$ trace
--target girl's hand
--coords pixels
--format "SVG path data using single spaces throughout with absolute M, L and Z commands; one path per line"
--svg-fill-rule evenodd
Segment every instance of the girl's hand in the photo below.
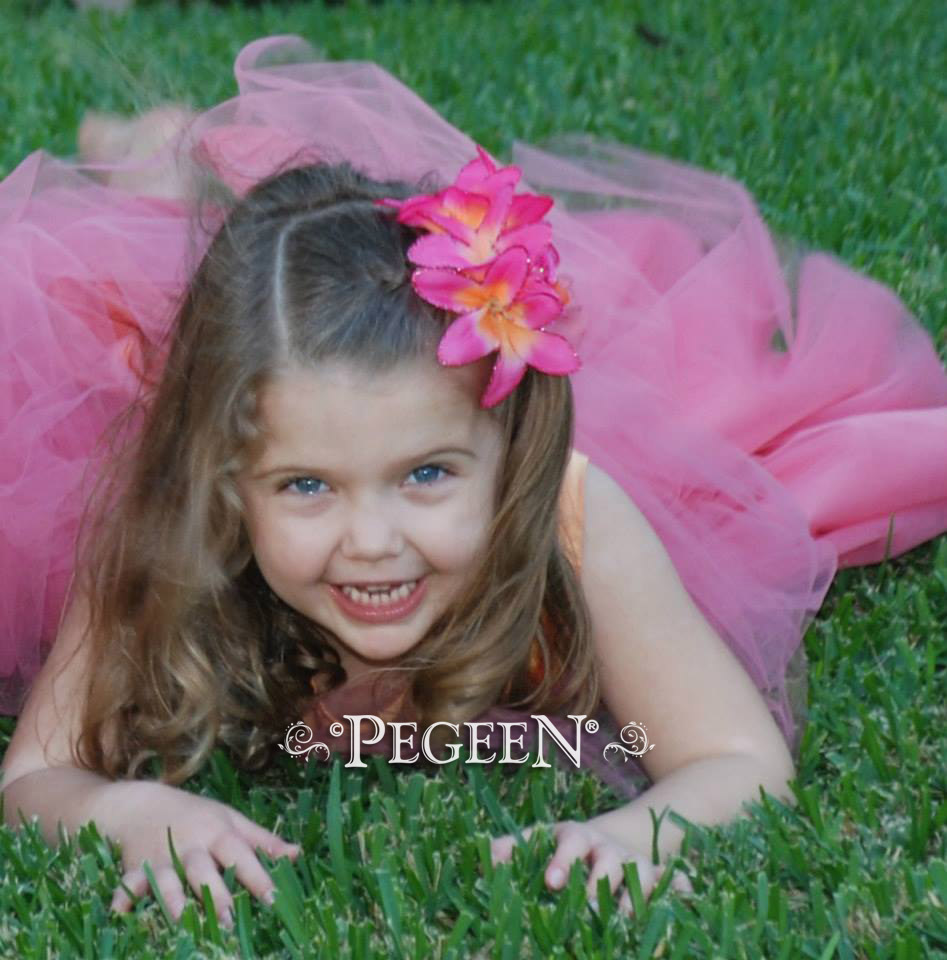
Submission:
M 597 885 L 600 877 L 607 876 L 613 895 L 624 880 L 622 863 L 634 861 L 637 865 L 642 894 L 647 898 L 663 874 L 666 866 L 652 864 L 650 855 L 606 833 L 588 822 L 569 820 L 549 825 L 559 843 L 545 874 L 547 886 L 553 890 L 563 887 L 573 860 L 581 860 L 591 867 L 586 890 L 592 906 L 597 910 Z M 491 854 L 494 865 L 511 860 L 515 837 L 507 835 L 491 840 Z M 682 872 L 672 878 L 671 888 L 684 892 L 694 892 L 689 880 Z M 619 912 L 626 916 L 634 914 L 629 892 L 625 889 L 618 905 Z M 524 840 L 528 838 L 538 824 L 522 830 Z
M 202 903 L 201 884 L 207 884 L 218 916 L 225 927 L 232 927 L 232 897 L 219 870 L 232 865 L 236 867 L 236 878 L 254 895 L 267 904 L 271 903 L 274 886 L 266 870 L 257 858 L 255 847 L 261 847 L 272 859 L 284 855 L 296 858 L 300 850 L 227 805 L 155 781 L 120 781 L 109 786 L 108 834 L 121 843 L 124 869 L 122 882 L 138 898 L 150 889 L 142 864 L 149 863 L 162 896 L 174 919 L 178 919 L 186 904 L 186 895 L 172 861 L 167 834 L 169 826 L 176 854 L 184 869 L 190 887 Z M 132 906 L 130 897 L 120 884 L 114 893 L 111 908 L 117 912 L 125 912 Z

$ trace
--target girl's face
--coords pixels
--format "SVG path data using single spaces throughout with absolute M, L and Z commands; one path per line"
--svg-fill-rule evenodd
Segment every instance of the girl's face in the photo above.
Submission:
M 501 458 L 502 429 L 478 401 L 488 371 L 482 363 L 447 369 L 432 359 L 370 377 L 346 365 L 328 364 L 282 377 L 261 393 L 263 449 L 238 479 L 248 533 L 259 569 L 274 592 L 303 615 L 331 630 L 341 643 L 337 647 L 350 681 L 372 668 L 393 665 L 417 644 L 436 618 L 444 612 L 465 581 L 486 544 L 488 525 L 494 513 Z M 348 601 L 341 585 L 406 584 L 408 595 L 374 606 L 363 597 Z

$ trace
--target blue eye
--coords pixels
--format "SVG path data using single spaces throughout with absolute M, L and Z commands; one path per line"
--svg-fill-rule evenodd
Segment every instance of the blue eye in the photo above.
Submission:
M 312 496 L 321 491 L 312 489 L 310 485 L 323 483 L 318 478 L 307 476 L 300 476 L 289 479 L 281 489 L 288 489 L 297 488 L 292 492 L 298 492 L 305 496 Z M 425 471 L 438 471 L 446 476 L 451 476 L 451 471 L 439 464 L 433 463 L 423 465 L 411 471 L 411 476 Z M 431 480 L 419 482 L 413 485 L 430 486 L 442 477 L 435 477 Z
M 316 478 L 302 476 L 293 478 L 284 485 L 284 489 L 292 488 L 295 484 L 318 483 L 322 482 Z M 313 493 L 317 491 L 310 490 L 306 493 Z
M 441 465 L 432 463 L 433 464 L 426 464 L 412 471 L 412 474 L 427 470 L 432 470 L 439 471 L 445 475 L 450 475 L 450 471 Z M 429 483 L 423 483 L 419 485 L 432 485 Z

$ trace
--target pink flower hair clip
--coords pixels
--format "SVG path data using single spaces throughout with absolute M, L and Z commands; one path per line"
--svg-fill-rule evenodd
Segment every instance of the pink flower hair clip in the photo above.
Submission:
M 499 168 L 479 145 L 478 156 L 461 170 L 453 184 L 434 194 L 417 195 L 403 200 L 387 198 L 376 202 L 398 210 L 397 221 L 430 231 L 412 244 L 406 256 L 417 267 L 412 274 L 412 287 L 426 302 L 461 315 L 449 325 L 438 345 L 437 358 L 442 365 L 460 366 L 499 350 L 491 376 L 480 402 L 485 409 L 496 405 L 519 384 L 528 365 L 549 374 L 569 374 L 581 368 L 579 358 L 567 338 L 543 329 L 560 315 L 571 298 L 566 287 L 556 276 L 560 256 L 551 242 L 551 226 L 542 219 L 554 203 L 551 197 L 514 192 L 522 172 L 516 165 Z

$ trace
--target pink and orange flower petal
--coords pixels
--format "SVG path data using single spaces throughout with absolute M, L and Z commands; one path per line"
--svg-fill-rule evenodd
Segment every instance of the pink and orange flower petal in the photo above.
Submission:
M 492 301 L 498 306 L 505 307 L 511 304 L 521 289 L 529 271 L 529 260 L 525 250 L 515 246 L 499 255 L 486 266 L 485 271 L 469 271 L 421 268 L 412 275 L 412 282 L 416 291 L 421 297 L 441 308 L 461 313 Z
M 526 366 L 530 365 L 546 373 L 565 374 L 573 372 L 581 365 L 569 342 L 559 335 L 524 328 L 513 325 L 506 330 L 506 335 L 500 346 L 498 358 L 494 365 L 492 374 L 481 400 L 482 405 L 487 408 L 494 406 L 507 396 L 519 383 L 525 374 Z
M 527 365 L 552 374 L 568 374 L 580 369 L 580 361 L 567 338 L 543 329 L 560 315 L 571 298 L 566 283 L 557 278 L 559 256 L 552 242 L 552 227 L 543 219 L 553 204 L 552 197 L 514 192 L 522 171 L 516 166 L 499 167 L 479 145 L 476 157 L 463 167 L 452 185 L 436 193 L 399 200 L 386 199 L 378 202 L 396 209 L 398 221 L 428 231 L 408 248 L 407 257 L 417 267 L 411 276 L 414 289 L 421 298 L 458 316 L 447 328 L 436 351 L 440 362 L 450 366 L 468 363 L 498 350 L 498 356 L 480 405 L 490 408 L 501 400 L 522 380 Z

